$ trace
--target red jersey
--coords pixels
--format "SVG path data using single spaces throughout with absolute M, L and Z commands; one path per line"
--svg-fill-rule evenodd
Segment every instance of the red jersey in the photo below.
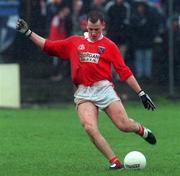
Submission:
M 92 42 L 88 41 L 84 36 L 72 36 L 64 40 L 52 41 L 46 39 L 43 50 L 48 54 L 52 56 L 56 56 L 60 58 L 69 60 L 71 67 L 71 76 L 72 80 L 75 85 L 83 84 L 85 86 L 89 86 L 98 81 L 104 80 L 108 80 L 112 83 L 111 68 L 111 64 L 114 66 L 115 70 L 119 76 L 121 80 L 125 80 L 132 75 L 131 71 L 125 64 L 121 54 L 118 47 L 110 40 L 104 36 L 99 40 Z

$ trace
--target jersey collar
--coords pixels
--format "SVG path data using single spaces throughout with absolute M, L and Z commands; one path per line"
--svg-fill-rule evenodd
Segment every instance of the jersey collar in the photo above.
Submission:
M 85 32 L 84 34 L 85 40 L 86 38 L 88 42 L 92 42 L 93 43 L 97 41 L 102 39 L 104 37 L 102 33 L 101 34 L 99 38 L 97 39 L 99 40 L 93 41 L 89 38 L 89 36 L 88 32 Z

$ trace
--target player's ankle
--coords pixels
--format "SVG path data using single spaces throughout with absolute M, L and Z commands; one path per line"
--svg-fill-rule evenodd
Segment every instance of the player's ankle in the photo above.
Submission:
M 143 125 L 139 125 L 139 128 L 137 132 L 136 133 L 141 136 L 143 137 L 144 133 L 144 129 L 145 129 Z
M 148 137 L 148 133 L 152 131 L 142 125 L 141 126 L 140 124 L 139 129 L 137 133 L 139 135 L 143 137 L 143 138 L 147 138 Z
M 119 159 L 115 156 L 109 160 L 110 167 L 112 167 L 121 168 L 122 166 L 122 165 Z
M 119 159 L 115 156 L 113 157 L 109 160 L 109 164 L 112 164 L 117 160 Z

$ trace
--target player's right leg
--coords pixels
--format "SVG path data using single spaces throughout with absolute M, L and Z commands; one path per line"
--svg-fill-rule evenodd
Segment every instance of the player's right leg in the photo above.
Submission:
M 118 159 L 115 155 L 110 146 L 105 139 L 101 134 L 99 130 L 97 125 L 98 111 L 97 107 L 92 103 L 90 102 L 84 102 L 78 105 L 78 115 L 81 123 L 84 128 L 84 129 L 89 136 L 91 140 L 98 150 L 109 160 L 110 166 L 115 167 L 113 168 L 118 169 L 122 168 L 122 165 Z

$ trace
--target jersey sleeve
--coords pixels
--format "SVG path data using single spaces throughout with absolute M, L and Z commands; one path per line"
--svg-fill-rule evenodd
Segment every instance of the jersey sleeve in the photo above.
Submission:
M 125 80 L 133 74 L 129 67 L 125 64 L 124 60 L 120 52 L 118 47 L 114 44 L 113 44 L 111 52 L 112 52 L 112 63 L 115 69 L 115 70 L 119 76 L 121 78 L 119 79 L 123 81 Z
M 70 37 L 64 40 L 61 40 L 53 41 L 46 39 L 43 50 L 44 52 L 51 56 L 55 56 L 59 58 L 65 59 L 69 59 L 69 51 L 71 44 L 72 37 Z

